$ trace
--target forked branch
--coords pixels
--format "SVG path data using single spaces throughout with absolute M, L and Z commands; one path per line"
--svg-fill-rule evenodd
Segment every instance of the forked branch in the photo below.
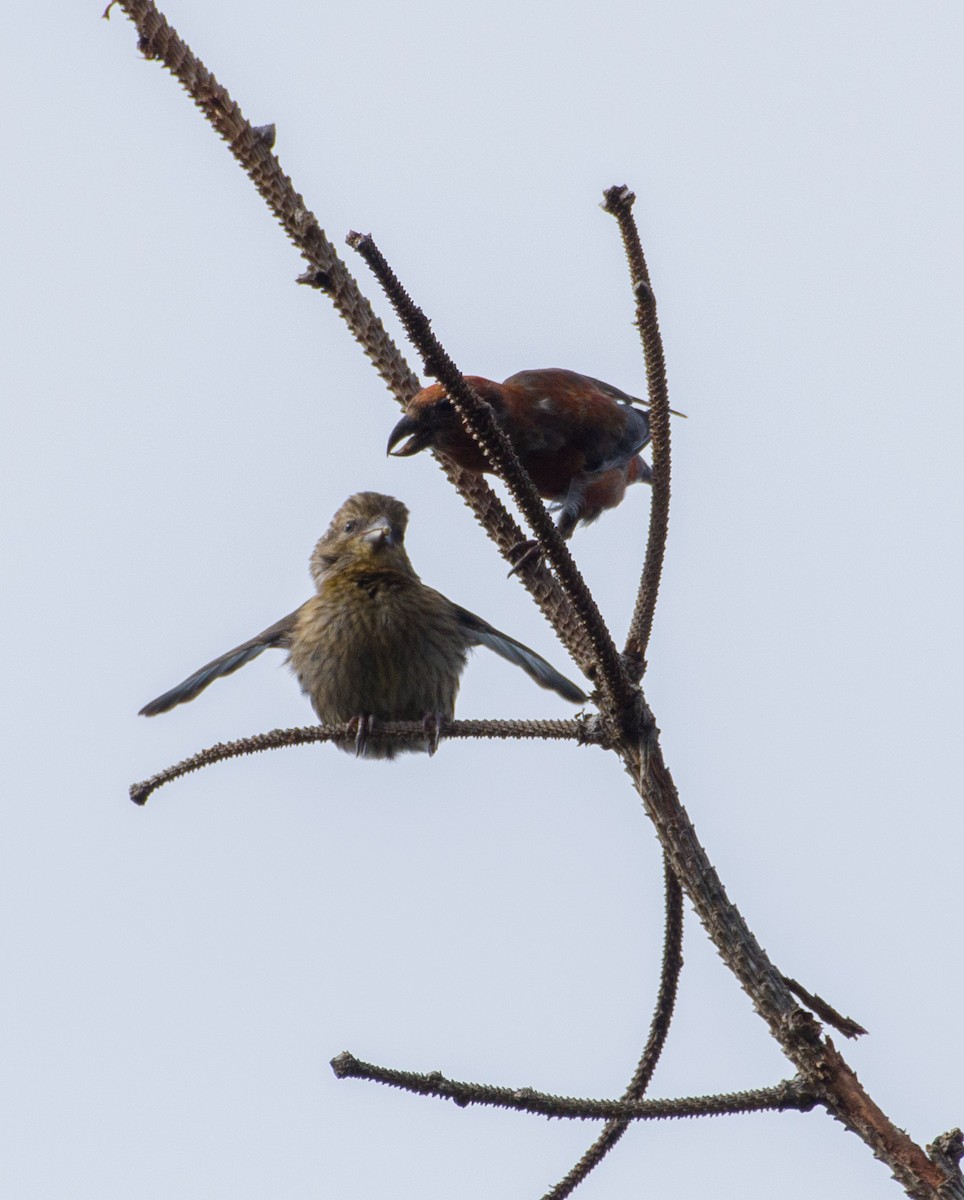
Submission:
M 624 744 L 619 751 L 675 871 L 712 941 L 791 1062 L 828 1111 L 869 1146 L 876 1157 L 887 1164 L 908 1195 L 923 1200 L 964 1200 L 964 1181 L 950 1177 L 901 1129 L 892 1122 L 866 1092 L 854 1073 L 810 1014 L 797 1007 L 784 978 L 759 945 L 736 906 L 731 903 L 690 822 L 663 759 L 652 714 L 643 711 L 639 744 Z
M 737 909 L 730 902 L 683 808 L 662 758 L 655 721 L 640 692 L 612 671 L 607 651 L 600 666 L 607 676 L 601 699 L 601 718 L 656 828 L 673 873 L 682 884 L 712 940 L 795 1067 L 805 1104 L 819 1103 L 857 1135 L 886 1163 L 909 1195 L 922 1200 L 964 1200 L 964 1188 L 959 1169 L 961 1138 L 956 1130 L 935 1140 L 928 1154 L 883 1114 L 813 1018 L 797 1006 L 785 979 L 762 951 Z M 402 404 L 415 392 L 419 383 L 271 152 L 269 138 L 249 125 L 227 93 L 194 57 L 148 0 L 116 0 L 137 24 L 142 52 L 165 62 L 228 144 L 308 262 L 313 283 L 329 295 L 380 374 Z M 657 505 L 656 491 L 662 486 L 655 481 L 650 546 L 627 648 L 640 673 L 651 626 L 666 529 L 666 514 Z M 566 641 L 583 667 L 601 648 L 588 637 L 560 582 L 545 571 L 522 570 L 521 578 L 546 614 L 563 625 L 569 621 Z M 651 353 L 647 340 L 656 324 L 642 252 L 632 268 L 640 328 L 646 348 L 653 408 L 654 474 L 664 459 L 668 502 L 668 408 L 665 414 L 665 449 L 661 451 L 660 380 L 663 366 Z M 521 531 L 487 484 L 449 468 L 450 477 L 504 553 L 522 539 Z M 615 1102 L 584 1115 L 616 1120 L 643 1116 L 642 1106 L 693 1102 Z M 625 234 L 629 203 L 625 196 L 610 201 Z M 509 1107 L 526 1107 L 534 1094 L 513 1092 Z M 324 740 L 338 731 L 311 729 L 311 740 Z M 627 242 L 632 265 L 635 251 Z

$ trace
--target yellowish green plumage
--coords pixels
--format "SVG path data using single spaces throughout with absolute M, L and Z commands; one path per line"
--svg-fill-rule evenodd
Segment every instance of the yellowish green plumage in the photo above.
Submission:
M 358 738 L 337 744 L 368 757 L 391 758 L 400 751 L 434 750 L 439 722 L 453 716 L 460 678 L 471 647 L 482 643 L 526 671 L 536 682 L 577 703 L 586 696 L 537 654 L 420 581 L 403 546 L 408 511 L 398 499 L 365 491 L 344 502 L 310 558 L 317 593 L 294 612 L 254 638 L 219 657 L 140 711 L 152 716 L 194 697 L 217 677 L 231 673 L 270 646 L 288 649 L 290 663 L 322 723 L 358 722 Z M 426 734 L 414 739 L 370 737 L 371 721 L 423 721 Z

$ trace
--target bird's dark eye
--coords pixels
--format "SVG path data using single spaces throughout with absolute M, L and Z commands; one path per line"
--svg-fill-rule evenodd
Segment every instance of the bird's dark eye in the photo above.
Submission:
M 345 523 L 344 528 L 344 533 L 349 534 L 354 530 L 356 523 L 354 520 L 350 520 Z

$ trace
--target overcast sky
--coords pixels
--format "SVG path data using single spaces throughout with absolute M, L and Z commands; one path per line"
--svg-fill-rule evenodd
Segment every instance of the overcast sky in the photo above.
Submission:
M 140 705 L 308 597 L 307 556 L 337 506 L 356 489 L 390 491 L 411 507 L 410 556 L 424 579 L 572 672 L 564 651 L 430 459 L 387 460 L 383 449 L 398 410 L 323 295 L 294 285 L 303 264 L 231 157 L 167 73 L 138 54 L 132 25 L 96 3 L 14 4 L 5 16 L 2 496 L 5 648 L 0 1026 L 0 1192 L 29 1200 L 261 1200 L 265 1197 L 541 1197 L 592 1141 L 596 1127 L 454 1106 L 332 1077 L 327 1061 L 342 1049 L 387 1065 L 598 1098 L 621 1094 L 644 1042 L 657 984 L 662 922 L 660 852 L 619 763 L 594 748 L 444 744 L 438 755 L 377 764 L 319 745 L 216 766 L 161 790 L 144 811 L 127 802 L 127 785 L 211 743 L 314 719 L 280 654 L 268 654 L 173 713 L 147 722 Z M 675 408 L 672 530 L 645 687 L 683 800 L 729 892 L 776 963 L 872 1031 L 844 1052 L 873 1096 L 921 1144 L 964 1120 L 961 1039 L 962 519 L 963 9 L 948 3 L 683 3 L 330 5 L 171 0 L 166 15 L 256 123 L 276 122 L 281 163 L 337 245 L 350 228 L 371 231 L 463 370 L 499 379 L 525 367 L 568 366 L 641 394 L 644 374 L 617 227 L 598 207 L 605 186 L 629 183 L 654 280 Z M 818 1111 L 635 1127 L 578 1193 L 587 1200 L 635 1196 L 879 1200 L 902 1194 L 862 1144 Z M 690 913 L 679 1007 L 651 1095 L 670 1096 L 773 1084 L 791 1071 Z M 618 640 L 624 636 L 641 560 L 650 497 L 640 486 L 571 546 Z M 564 716 L 572 708 L 482 650 L 464 675 L 460 716 Z M 393 331 L 386 305 L 355 256 L 349 263 Z

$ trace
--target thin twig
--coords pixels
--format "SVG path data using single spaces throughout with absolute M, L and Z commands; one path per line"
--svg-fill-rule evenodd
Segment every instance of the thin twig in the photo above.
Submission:
M 655 298 L 632 210 L 636 196 L 626 187 L 610 187 L 604 194 L 604 209 L 616 217 L 627 256 L 636 304 L 636 323 L 640 333 L 646 363 L 652 444 L 652 497 L 646 555 L 634 611 L 624 652 L 627 658 L 636 663 L 640 678 L 645 670 L 647 650 L 653 623 L 667 539 L 670 497 L 670 416 L 665 359 L 658 323 Z
M 496 421 L 490 406 L 473 391 L 431 328 L 430 320 L 413 302 L 371 236 L 350 232 L 346 241 L 361 255 L 386 293 L 415 348 L 422 357 L 425 371 L 440 381 L 470 434 L 475 438 L 493 469 L 501 476 L 537 538 L 581 621 L 594 649 L 599 667 L 594 682 L 608 693 L 618 712 L 630 702 L 631 688 L 612 638 L 589 590 L 570 553 L 503 429 Z
M 281 729 L 211 746 L 139 783 L 132 784 L 129 790 L 131 801 L 142 806 L 158 788 L 183 776 L 224 760 L 271 750 L 313 743 L 354 740 L 355 731 L 349 723 L 335 725 L 319 725 Z M 605 735 L 599 719 L 590 716 L 568 720 L 453 720 L 443 722 L 441 732 L 442 739 L 479 738 L 513 740 L 537 739 L 573 741 L 580 745 L 604 745 Z M 368 740 L 374 745 L 380 738 L 417 740 L 425 736 L 421 722 L 380 722 L 371 732 Z
M 387 1068 L 361 1061 L 344 1051 L 331 1061 L 333 1072 L 339 1079 L 356 1078 L 380 1083 L 414 1093 L 450 1100 L 460 1107 L 479 1105 L 517 1110 L 552 1118 L 629 1121 L 733 1114 L 757 1111 L 811 1110 L 820 1100 L 798 1079 L 787 1080 L 773 1087 L 737 1093 L 657 1100 L 618 1100 L 604 1101 L 570 1098 L 536 1091 L 527 1087 L 515 1089 L 448 1079 L 439 1072 L 423 1074 Z
M 673 1013 L 682 963 L 683 893 L 667 859 L 664 855 L 665 913 L 664 944 L 659 992 L 647 1042 L 635 1072 L 622 1097 L 623 1101 L 632 1102 L 641 1100 L 648 1087 L 665 1043 Z M 563 1179 L 545 1194 L 543 1200 L 563 1200 L 575 1190 L 621 1138 L 631 1122 L 626 1118 L 614 1118 L 609 1121 L 593 1143 Z
M 844 1036 L 852 1039 L 867 1034 L 867 1030 L 854 1020 L 841 1014 L 822 998 L 806 989 L 796 980 L 783 974 L 783 980 L 792 993 L 798 997 L 820 1020 L 834 1028 Z

